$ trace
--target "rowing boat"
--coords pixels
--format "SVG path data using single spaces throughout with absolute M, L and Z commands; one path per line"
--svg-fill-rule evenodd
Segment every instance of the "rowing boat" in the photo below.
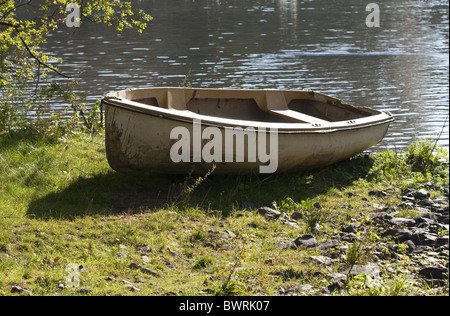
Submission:
M 147 174 L 158 173 L 183 174 L 191 173 L 198 174 L 206 173 L 214 167 L 214 173 L 244 174 L 285 172 L 322 167 L 351 157 L 371 147 L 383 139 L 393 118 L 390 113 L 364 107 L 345 104 L 341 100 L 310 90 L 206 89 L 202 88 L 164 87 L 115 91 L 107 94 L 102 98 L 102 106 L 105 110 L 105 145 L 107 158 L 111 167 L 118 172 Z

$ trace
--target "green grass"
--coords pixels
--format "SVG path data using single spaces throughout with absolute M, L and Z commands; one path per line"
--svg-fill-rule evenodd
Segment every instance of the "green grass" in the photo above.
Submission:
M 387 173 L 381 154 L 374 157 L 360 155 L 338 164 L 318 170 L 287 174 L 262 176 L 221 176 L 213 174 L 198 184 L 196 177 L 156 175 L 152 176 L 126 175 L 117 173 L 110 168 L 106 160 L 102 135 L 91 137 L 80 134 L 64 137 L 45 136 L 28 132 L 12 133 L 0 135 L 0 295 L 254 295 L 273 295 L 278 293 L 279 288 L 309 282 L 323 288 L 325 279 L 316 275 L 325 275 L 330 271 L 308 259 L 316 253 L 311 249 L 282 250 L 279 245 L 311 231 L 311 221 L 318 221 L 322 228 L 315 235 L 319 242 L 327 240 L 328 236 L 351 218 L 360 218 L 362 213 L 373 211 L 364 199 L 370 190 L 392 188 L 397 190 L 406 184 L 418 185 L 428 180 L 448 182 L 448 168 L 442 172 L 410 176 L 403 170 L 390 170 L 389 175 L 401 172 L 403 177 L 386 182 L 377 169 Z M 263 218 L 254 210 L 243 210 L 242 205 L 249 202 L 266 206 L 278 205 L 278 209 L 292 215 L 295 211 L 310 212 L 311 216 L 298 221 L 299 229 Z M 72 287 L 68 278 L 72 272 L 66 269 L 71 264 L 78 266 L 79 285 Z M 399 195 L 394 195 L 387 199 L 373 197 L 370 203 L 399 204 Z M 186 187 L 196 184 L 195 188 L 187 195 L 180 195 Z M 313 218 L 316 203 L 320 204 L 321 216 Z M 14 285 L 27 290 L 19 293 L 11 292 Z M 150 270 L 129 268 L 132 262 Z M 390 168 L 397 168 L 394 162 Z

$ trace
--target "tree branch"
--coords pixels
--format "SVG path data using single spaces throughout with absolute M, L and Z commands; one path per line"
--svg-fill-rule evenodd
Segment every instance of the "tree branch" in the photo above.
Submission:
M 63 74 L 58 70 L 52 66 L 43 62 L 36 56 L 34 54 L 28 46 L 23 38 L 20 35 L 20 39 L 25 48 L 32 57 L 41 65 L 51 70 L 61 76 L 66 78 L 70 78 L 72 77 Z
M 18 26 L 7 22 L 4 22 L 0 21 L 0 25 L 1 25 L 14 28 L 17 33 L 20 40 L 24 47 L 27 51 L 32 57 L 34 59 L 38 62 L 38 64 L 43 66 L 47 68 L 61 76 L 67 78 L 72 78 L 69 76 L 65 75 L 59 71 L 59 70 L 52 66 L 46 63 L 41 60 L 34 54 L 25 41 L 21 35 L 21 31 L 19 30 Z

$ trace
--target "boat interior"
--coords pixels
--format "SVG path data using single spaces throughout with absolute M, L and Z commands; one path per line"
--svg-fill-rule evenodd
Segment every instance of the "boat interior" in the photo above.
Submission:
M 147 88 L 149 89 L 126 90 L 118 96 L 143 104 L 181 111 L 190 111 L 203 115 L 234 119 L 265 122 L 288 123 L 309 123 L 318 126 L 332 122 L 349 121 L 377 114 L 380 112 L 371 109 L 344 104 L 340 100 L 318 93 L 311 91 L 269 90 L 200 89 L 188 88 Z

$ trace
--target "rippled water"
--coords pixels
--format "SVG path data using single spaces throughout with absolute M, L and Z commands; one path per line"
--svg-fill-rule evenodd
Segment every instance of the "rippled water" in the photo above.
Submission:
M 311 89 L 342 99 L 346 102 L 392 112 L 396 119 L 382 143 L 373 149 L 401 149 L 416 139 L 439 138 L 439 144 L 448 148 L 449 140 L 448 116 L 449 102 L 449 6 L 447 1 L 431 0 L 376 1 L 380 9 L 380 27 L 368 28 L 365 22 L 369 12 L 365 10 L 367 4 L 373 1 L 347 0 L 245 0 L 146 0 L 133 2 L 135 6 L 151 13 L 154 18 L 149 28 L 141 35 L 129 31 L 119 34 L 103 26 L 84 24 L 78 29 L 64 28 L 48 37 L 47 51 L 62 58 L 65 63 L 60 69 L 65 73 L 79 79 L 82 89 L 87 95 L 88 101 L 92 103 L 108 91 L 151 86 L 177 86 L 184 82 L 194 87 L 231 88 Z

